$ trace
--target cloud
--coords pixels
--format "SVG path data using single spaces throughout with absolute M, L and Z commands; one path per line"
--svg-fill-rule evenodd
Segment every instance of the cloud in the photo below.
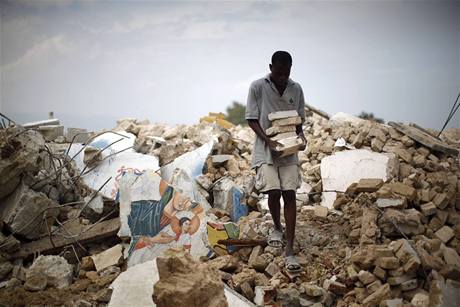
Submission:
M 32 66 L 39 64 L 49 64 L 57 56 L 69 54 L 75 49 L 75 44 L 71 41 L 64 35 L 60 34 L 46 39 L 34 45 L 28 50 L 25 53 L 25 54 L 13 62 L 5 64 L 1 66 L 1 70 L 6 73 L 22 68 L 29 68 Z

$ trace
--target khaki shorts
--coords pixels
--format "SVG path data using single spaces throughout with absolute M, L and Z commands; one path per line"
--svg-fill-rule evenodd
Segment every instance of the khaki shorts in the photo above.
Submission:
M 255 187 L 258 191 L 263 193 L 272 190 L 281 190 L 285 191 L 290 190 L 297 190 L 300 186 L 301 181 L 300 178 L 300 171 L 298 165 L 292 165 L 276 167 L 270 164 L 263 164 L 257 168 L 256 173 Z

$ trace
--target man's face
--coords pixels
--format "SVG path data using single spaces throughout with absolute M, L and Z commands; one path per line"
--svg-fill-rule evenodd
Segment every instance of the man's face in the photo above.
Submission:
M 279 86 L 285 86 L 287 85 L 287 81 L 290 75 L 291 66 L 292 65 L 288 64 L 274 63 L 276 64 L 271 64 L 269 65 L 271 72 L 271 78 L 274 83 Z

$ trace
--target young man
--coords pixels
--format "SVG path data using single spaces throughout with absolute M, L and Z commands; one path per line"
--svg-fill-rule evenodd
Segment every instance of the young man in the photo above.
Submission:
M 273 54 L 269 68 L 272 73 L 252 83 L 249 90 L 245 117 L 256 134 L 256 139 L 252 156 L 252 167 L 256 169 L 256 188 L 261 192 L 268 194 L 268 203 L 274 224 L 274 229 L 268 239 L 268 245 L 276 247 L 282 247 L 283 231 L 280 221 L 280 198 L 283 197 L 286 229 L 285 238 L 286 236 L 285 262 L 287 270 L 293 272 L 301 271 L 301 267 L 294 256 L 293 247 L 296 219 L 296 190 L 300 185 L 300 177 L 297 154 L 282 157 L 274 150 L 279 143 L 270 139 L 265 132 L 271 125 L 267 115 L 273 112 L 291 110 L 296 110 L 301 118 L 302 124 L 305 119 L 304 95 L 301 86 L 289 78 L 292 64 L 292 59 L 289 53 L 284 51 L 278 51 Z M 301 150 L 305 150 L 306 142 L 301 123 L 296 128 L 296 133 L 305 142 Z

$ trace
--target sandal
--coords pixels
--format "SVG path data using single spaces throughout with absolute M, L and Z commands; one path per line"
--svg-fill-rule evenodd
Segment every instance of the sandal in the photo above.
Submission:
M 303 271 L 303 269 L 298 262 L 295 256 L 286 256 L 285 259 L 285 268 L 288 272 L 293 273 L 298 273 L 302 271 Z
M 283 244 L 282 245 L 283 233 L 280 231 L 275 229 L 275 230 L 272 231 L 267 240 L 267 244 L 272 247 L 279 248 L 281 248 Z

